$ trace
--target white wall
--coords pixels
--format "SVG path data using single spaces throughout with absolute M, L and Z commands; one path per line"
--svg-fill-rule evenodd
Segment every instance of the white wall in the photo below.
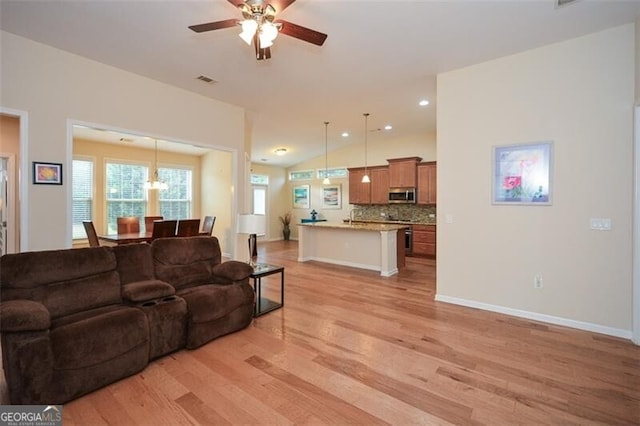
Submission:
M 438 77 L 438 235 L 437 298 L 442 300 L 527 316 L 626 337 L 631 336 L 632 264 L 632 170 L 635 39 L 634 25 L 631 24 L 443 74 Z M 491 204 L 491 146 L 550 140 L 554 142 L 553 206 L 495 206 Z M 594 231 L 589 229 L 589 218 L 611 218 L 613 231 Z M 544 288 L 533 289 L 533 277 L 538 274 L 543 277 Z M 446 223 L 446 215 L 450 215 L 454 223 Z
M 238 190 L 237 199 L 242 200 L 246 175 L 243 155 L 245 142 L 243 109 L 220 102 L 28 40 L 5 32 L 0 32 L 2 69 L 0 89 L 0 106 L 29 112 L 28 164 L 35 160 L 64 163 L 63 170 L 68 176 L 71 148 L 67 133 L 68 119 L 103 125 L 171 140 L 178 140 L 232 151 L 237 150 L 241 155 L 233 154 L 235 186 Z M 26 244 L 21 250 L 34 250 L 70 247 L 70 201 L 69 180 L 65 178 L 65 185 L 58 187 L 29 184 L 27 194 L 29 205 Z M 23 170 L 30 180 L 30 170 Z
M 214 226 L 213 235 L 218 237 L 223 254 L 228 257 L 233 257 L 233 246 L 235 239 L 235 222 L 233 206 L 233 183 L 231 179 L 233 175 L 233 159 L 231 153 L 217 150 L 204 154 L 201 158 L 202 181 L 200 198 L 201 202 L 201 219 L 208 215 L 215 216 L 216 220 Z

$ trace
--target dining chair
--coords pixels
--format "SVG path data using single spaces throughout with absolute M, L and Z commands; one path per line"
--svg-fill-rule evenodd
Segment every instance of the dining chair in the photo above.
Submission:
M 150 233 L 154 232 L 153 231 L 154 221 L 159 221 L 164 219 L 163 216 L 146 216 L 144 217 L 145 225 L 145 232 Z
M 99 247 L 100 243 L 93 223 L 92 221 L 82 221 L 83 225 L 88 238 L 88 240 L 90 247 Z
M 202 229 L 200 232 L 200 235 L 207 236 L 211 236 L 214 226 L 216 218 L 215 216 L 205 216 Z
M 140 222 L 139 217 L 135 216 L 131 216 L 127 217 L 117 217 L 117 234 L 140 233 Z
M 177 220 L 157 220 L 153 222 L 152 239 L 160 238 L 175 237 L 176 235 Z
M 181 220 L 178 220 L 177 231 L 177 236 L 182 237 L 186 237 L 195 236 L 199 235 L 200 223 L 200 219 L 185 219 Z

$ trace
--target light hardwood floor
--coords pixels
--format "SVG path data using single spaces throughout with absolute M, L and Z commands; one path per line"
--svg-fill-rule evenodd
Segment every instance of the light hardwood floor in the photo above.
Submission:
M 218 339 L 198 349 L 181 351 L 151 363 L 144 371 L 64 405 L 64 425 L 257 424 L 484 424 L 488 425 L 543 424 L 600 424 L 623 425 L 640 424 L 640 348 L 625 340 L 447 304 L 434 302 L 435 284 L 435 261 L 410 258 L 399 275 L 384 279 L 374 272 L 311 262 L 298 264 L 296 241 L 260 243 L 260 260 L 286 266 L 285 307 L 255 319 L 247 329 Z

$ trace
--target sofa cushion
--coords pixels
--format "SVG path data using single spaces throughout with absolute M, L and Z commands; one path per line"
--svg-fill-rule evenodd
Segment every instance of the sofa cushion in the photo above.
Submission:
M 146 345 L 148 352 L 149 336 L 148 323 L 144 312 L 134 307 L 117 306 L 85 312 L 75 315 L 70 318 L 57 321 L 50 333 L 55 369 L 79 369 L 96 365 L 118 357 L 141 346 Z
M 3 301 L 19 299 L 33 300 L 42 303 L 48 310 L 52 319 L 89 309 L 121 302 L 119 277 L 116 271 L 116 258 L 110 247 L 88 248 L 29 252 L 3 255 L 0 261 L 1 297 Z
M 169 283 L 177 289 L 185 288 L 210 282 L 213 267 L 221 262 L 221 256 L 219 244 L 216 237 L 184 237 L 157 239 L 151 244 L 152 248 L 156 278 Z
M 224 316 L 241 306 L 249 304 L 253 304 L 255 296 L 252 288 L 249 284 L 217 285 L 203 285 L 182 290 L 177 292 L 179 296 L 186 300 L 188 307 L 188 315 L 191 323 L 203 323 L 215 320 Z
M 155 279 L 152 253 L 150 244 L 146 243 L 138 244 L 125 244 L 112 247 L 114 253 L 117 261 L 117 270 L 120 276 L 121 284 L 127 284 L 133 282 L 143 281 Z
M 174 295 L 175 291 L 174 287 L 167 283 L 159 280 L 147 280 L 143 281 L 133 282 L 122 286 L 122 296 L 125 300 L 136 303 L 162 298 L 168 296 Z

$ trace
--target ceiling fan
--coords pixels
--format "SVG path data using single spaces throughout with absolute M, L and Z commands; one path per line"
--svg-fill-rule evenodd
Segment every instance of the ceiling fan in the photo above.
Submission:
M 263 0 L 227 0 L 241 11 L 244 20 L 231 19 L 189 26 L 191 30 L 198 33 L 233 27 L 239 24 L 242 28 L 241 38 L 249 45 L 253 42 L 257 61 L 271 58 L 271 47 L 276 37 L 280 33 L 317 45 L 322 46 L 328 35 L 319 32 L 281 19 L 275 20 L 275 15 L 294 3 L 297 0 L 271 0 L 270 4 Z

